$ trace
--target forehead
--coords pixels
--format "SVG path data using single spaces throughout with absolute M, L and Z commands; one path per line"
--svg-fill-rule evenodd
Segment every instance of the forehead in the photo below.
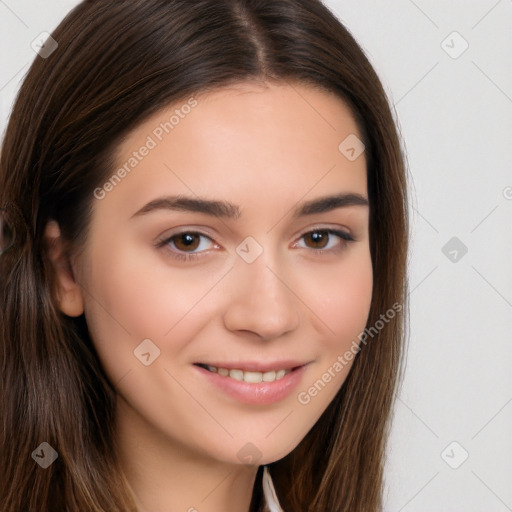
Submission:
M 356 159 L 349 159 L 344 151 L 344 141 L 360 140 L 358 127 L 349 107 L 338 96 L 307 85 L 294 83 L 275 84 L 242 83 L 186 98 L 157 112 L 132 131 L 116 150 L 116 170 L 124 167 L 123 179 L 107 197 L 111 203 L 116 199 L 136 207 L 162 193 L 182 193 L 223 198 L 237 197 L 242 202 L 258 198 L 266 201 L 295 202 L 314 188 L 321 192 L 344 191 L 366 194 L 366 165 L 364 152 Z

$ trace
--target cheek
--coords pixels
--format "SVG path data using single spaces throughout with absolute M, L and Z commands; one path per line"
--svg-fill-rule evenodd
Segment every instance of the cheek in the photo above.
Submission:
M 143 251 L 130 250 L 130 257 L 113 259 L 106 255 L 99 255 L 96 260 L 102 262 L 91 275 L 90 280 L 96 292 L 101 297 L 104 310 L 112 316 L 106 320 L 112 324 L 112 317 L 136 337 L 150 337 L 161 338 L 193 308 L 208 291 L 214 281 L 211 274 L 198 275 L 202 272 L 177 270 L 171 273 L 168 267 L 160 262 L 151 261 Z
M 373 287 L 373 278 L 371 266 L 371 262 L 360 261 L 358 265 L 354 265 L 349 273 L 347 271 L 338 284 L 339 295 L 336 301 L 329 309 L 329 319 L 333 327 L 332 328 L 339 336 L 340 341 L 343 344 L 353 340 L 356 335 L 363 331 L 366 324 L 371 304 Z
M 332 350 L 343 349 L 346 345 L 350 345 L 353 339 L 357 339 L 357 335 L 364 330 L 371 305 L 373 288 L 373 275 L 371 259 L 369 249 L 366 251 L 362 250 L 352 252 L 339 266 L 320 268 L 315 275 L 315 280 L 308 276 L 303 284 L 304 294 L 310 304 L 310 308 L 317 314 L 318 320 L 322 325 L 317 327 L 327 334 L 323 341 Z
M 134 351 L 143 340 L 150 339 L 161 352 L 171 351 L 173 356 L 178 356 L 203 323 L 209 320 L 208 293 L 220 279 L 218 273 L 199 268 L 170 270 L 169 266 L 148 256 L 148 252 L 131 247 L 129 251 L 115 251 L 116 242 L 111 240 L 107 250 L 92 250 L 89 261 L 102 263 L 91 265 L 85 279 L 86 318 L 91 336 L 107 372 L 114 381 L 122 377 L 137 361 L 134 357 Z
M 359 347 L 359 336 L 365 329 L 372 300 L 373 284 L 373 273 L 370 252 L 356 251 L 335 269 L 321 271 L 316 274 L 317 287 L 311 287 L 308 295 L 304 287 L 304 296 L 308 298 L 310 308 L 317 314 L 310 316 L 318 334 L 318 358 L 312 367 L 309 376 L 300 388 L 296 398 L 305 417 L 309 418 L 310 426 L 319 418 L 337 394 L 353 365 Z M 307 282 L 311 285 L 312 281 L 310 277 Z M 312 292 L 318 287 L 318 293 Z

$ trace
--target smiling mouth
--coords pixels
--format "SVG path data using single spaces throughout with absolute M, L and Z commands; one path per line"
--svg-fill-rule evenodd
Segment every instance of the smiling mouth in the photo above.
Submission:
M 230 369 L 208 365 L 201 363 L 195 363 L 195 365 L 205 369 L 213 373 L 217 373 L 221 376 L 234 379 L 238 381 L 242 381 L 249 383 L 273 382 L 281 379 L 293 371 L 301 367 L 300 365 L 292 368 L 288 368 L 264 372 L 254 371 L 247 371 L 240 369 Z

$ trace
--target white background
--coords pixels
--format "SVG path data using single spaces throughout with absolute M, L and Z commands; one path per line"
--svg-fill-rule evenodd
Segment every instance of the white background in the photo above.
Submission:
M 362 45 L 381 78 L 394 107 L 407 152 L 410 171 L 410 204 L 412 245 L 410 256 L 410 341 L 404 382 L 397 402 L 390 442 L 386 476 L 386 512 L 512 512 L 512 257 L 512 70 L 512 0 L 443 1 L 439 0 L 331 0 L 326 2 Z M 62 0 L 0 0 L 1 57 L 0 68 L 0 130 L 2 134 L 19 84 L 35 55 L 30 43 L 43 31 L 51 32 L 75 2 Z M 443 248 L 454 237 L 456 246 Z M 462 256 L 461 244 L 468 248 Z

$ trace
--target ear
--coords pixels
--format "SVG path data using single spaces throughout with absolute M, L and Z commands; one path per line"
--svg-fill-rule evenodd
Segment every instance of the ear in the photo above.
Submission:
M 45 230 L 44 237 L 46 244 L 47 255 L 53 267 L 55 279 L 54 285 L 56 289 L 59 310 L 66 315 L 72 317 L 79 317 L 84 311 L 83 296 L 79 284 L 76 282 L 69 257 L 65 251 L 64 242 L 61 236 L 60 229 L 58 223 L 52 220 L 47 223 Z

